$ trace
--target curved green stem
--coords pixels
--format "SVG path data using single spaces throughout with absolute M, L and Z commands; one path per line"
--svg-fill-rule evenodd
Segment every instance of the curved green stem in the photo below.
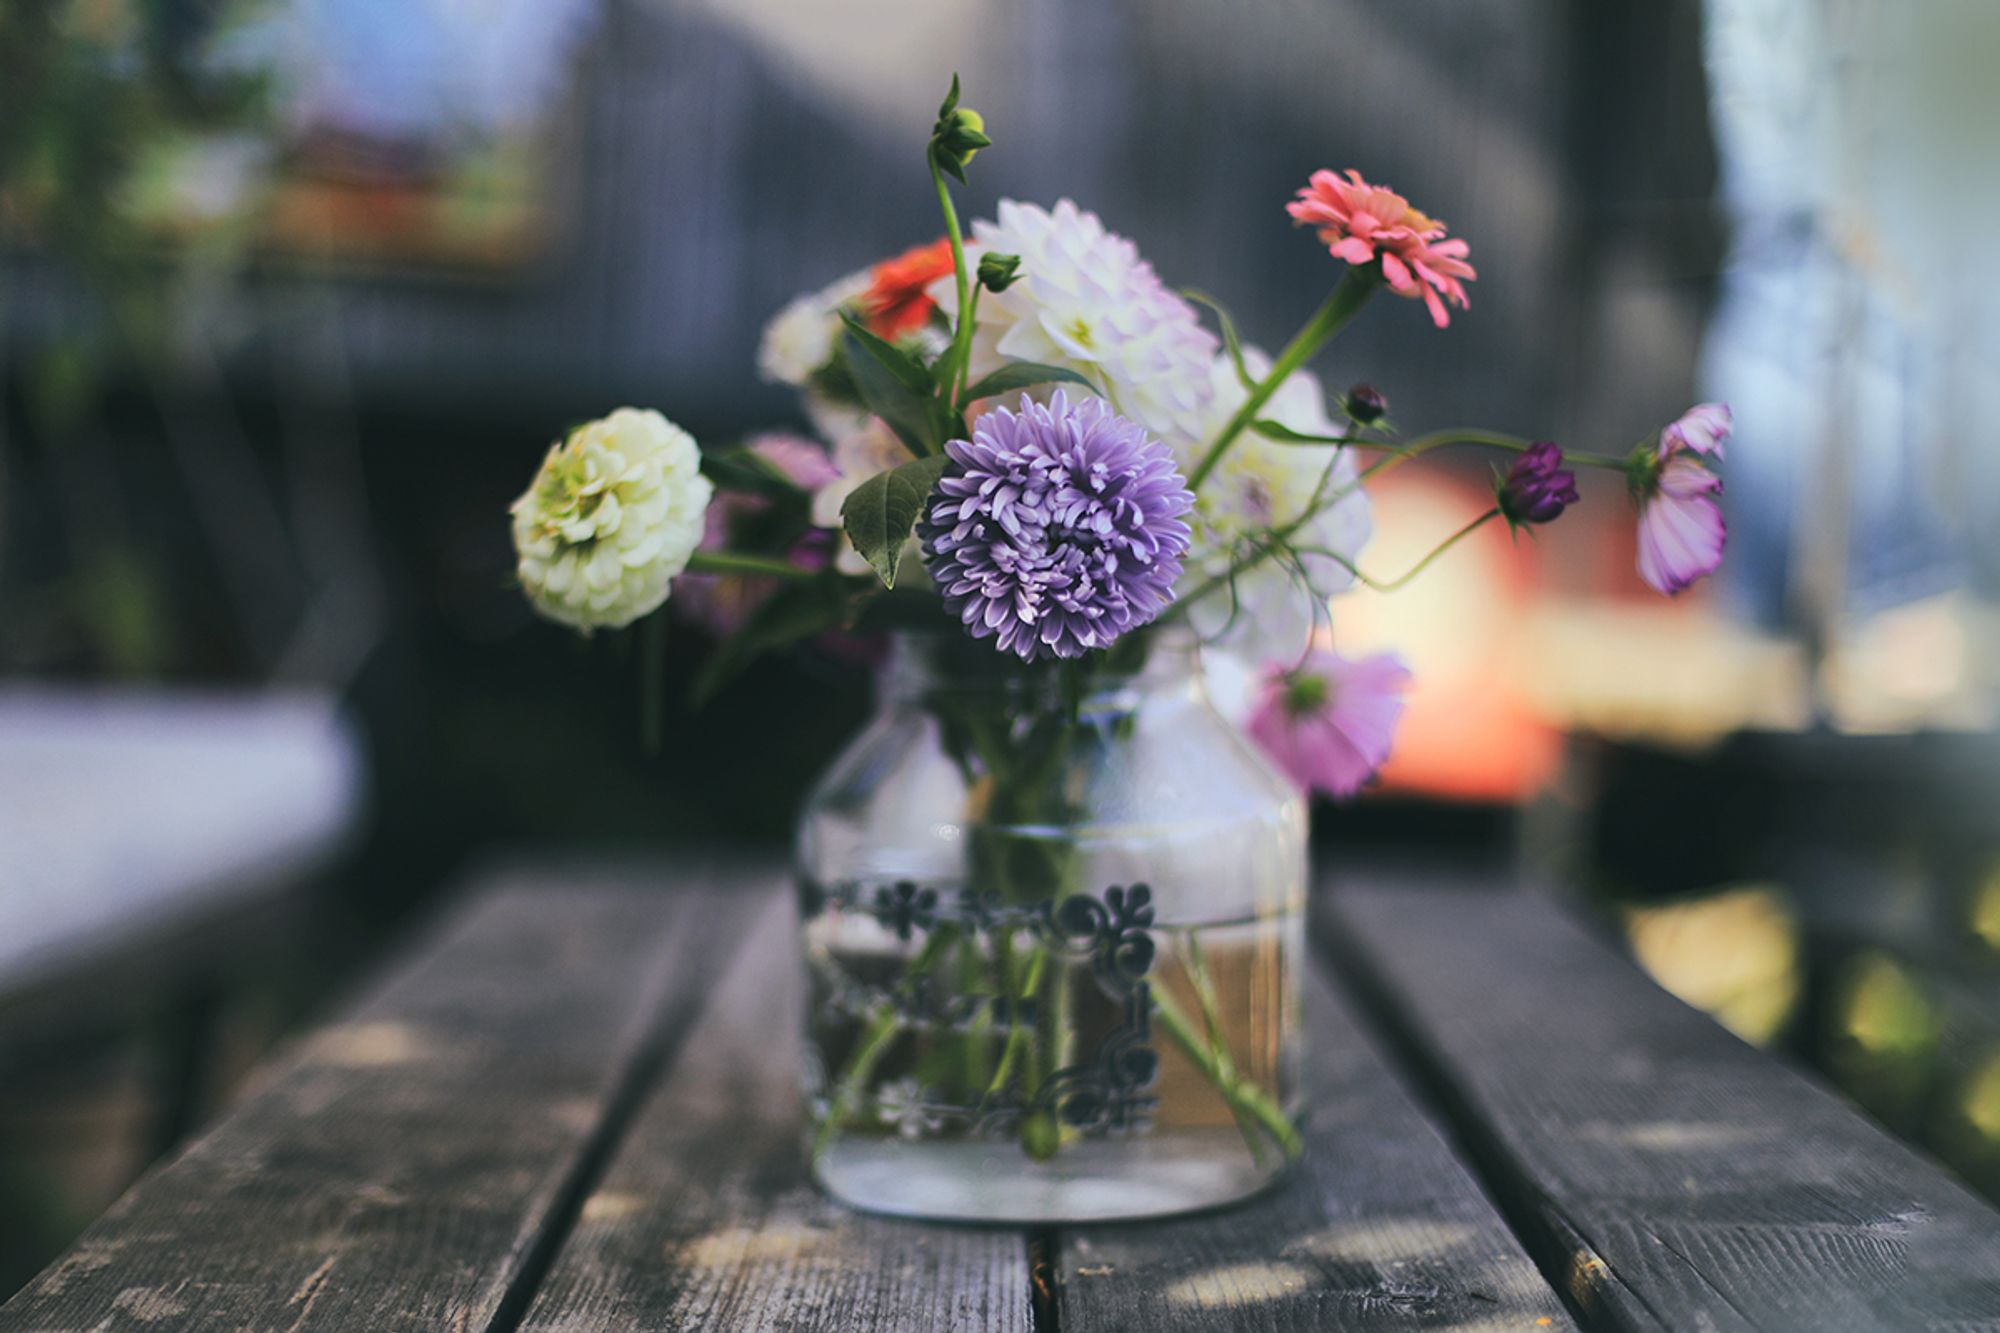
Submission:
M 1284 549 L 1291 535 L 1383 473 L 1434 450 L 1453 445 L 1470 444 L 1524 453 L 1534 442 L 1518 436 L 1470 428 L 1453 428 L 1426 434 L 1403 444 L 1378 441 L 1357 441 L 1350 447 L 1381 448 L 1388 451 L 1345 485 L 1317 496 L 1297 517 L 1271 530 L 1252 550 L 1178 600 L 1165 619 L 1185 614 L 1186 607 L 1221 589 Z M 1366 578 L 1349 561 L 1333 556 L 1370 587 L 1387 590 L 1402 587 L 1446 549 L 1442 546 L 1406 575 L 1385 585 Z M 1629 460 L 1601 454 L 1564 452 L 1565 461 L 1620 471 L 1626 470 Z M 1467 534 L 1461 531 L 1447 542 L 1447 546 Z M 1490 513 L 1474 523 L 1474 527 L 1492 517 Z
M 1401 576 L 1392 580 L 1379 580 L 1367 574 L 1348 558 L 1326 548 L 1314 548 L 1314 553 L 1327 557 L 1344 568 L 1358 581 L 1373 590 L 1381 592 L 1394 592 L 1417 577 L 1455 545 L 1500 514 L 1500 509 L 1496 506 L 1473 520 L 1447 538 Z
M 1381 279 L 1358 268 L 1349 267 L 1330 295 L 1276 359 L 1269 373 L 1256 386 L 1224 426 L 1188 478 L 1188 489 L 1195 492 L 1217 465 L 1226 451 L 1282 384 L 1358 313 Z

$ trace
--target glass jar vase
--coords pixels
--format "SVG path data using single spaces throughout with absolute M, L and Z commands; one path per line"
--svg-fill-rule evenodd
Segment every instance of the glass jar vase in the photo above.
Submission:
M 1304 952 L 1305 804 L 1209 703 L 1192 639 L 1129 635 L 1109 662 L 1020 664 L 958 633 L 899 638 L 883 675 L 879 711 L 817 786 L 801 817 L 797 844 L 808 989 L 807 1091 L 812 1169 L 824 1188 L 859 1209 L 932 1218 L 1019 1222 L 1069 1222 L 1150 1216 L 1212 1206 L 1247 1196 L 1279 1176 L 1299 1152 L 1300 979 Z

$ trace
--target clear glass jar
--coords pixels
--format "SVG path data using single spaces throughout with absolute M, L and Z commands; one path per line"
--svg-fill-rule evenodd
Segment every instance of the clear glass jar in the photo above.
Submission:
M 807 1084 L 814 1175 L 834 1196 L 866 1210 L 934 1218 L 1059 1223 L 1150 1216 L 1212 1206 L 1247 1196 L 1278 1177 L 1299 1152 L 1300 979 L 1305 947 L 1306 811 L 1300 799 L 1207 700 L 1193 641 L 1157 636 L 1121 643 L 1119 664 L 1020 666 L 959 634 L 900 639 L 882 682 L 880 711 L 823 778 L 801 817 L 797 847 L 809 988 Z

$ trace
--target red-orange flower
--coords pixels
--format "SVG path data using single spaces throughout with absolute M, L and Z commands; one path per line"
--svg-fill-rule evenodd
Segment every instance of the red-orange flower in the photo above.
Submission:
M 870 331 L 891 342 L 920 329 L 937 306 L 926 290 L 934 281 L 953 273 L 953 257 L 948 239 L 943 238 L 874 265 L 871 284 L 859 302 Z

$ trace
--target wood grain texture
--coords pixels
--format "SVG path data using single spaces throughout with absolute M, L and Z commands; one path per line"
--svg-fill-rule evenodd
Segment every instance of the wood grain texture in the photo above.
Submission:
M 0 1310 L 0 1330 L 57 1333 L 127 1330 L 466 1330 L 487 1328 L 539 1251 L 635 1067 L 673 1038 L 693 1012 L 701 976 L 727 952 L 736 918 L 727 899 L 662 874 L 523 879 L 488 886 L 410 953 L 380 989 L 301 1041 L 237 1110 L 180 1156 L 142 1180 L 57 1263 Z
M 1057 1238 L 1060 1326 L 1064 1330 L 1262 1330 L 1451 1328 L 1473 1330 L 1573 1328 L 1564 1307 L 1468 1172 L 1395 1077 L 1328 982 L 1315 974 L 1308 987 L 1306 1015 L 1310 1033 L 1309 1082 L 1313 1103 L 1307 1155 L 1295 1176 L 1264 1197 L 1232 1211 L 1153 1224 L 1064 1231 Z
M 869 1330 L 873 1333 L 973 1330 L 1024 1333 L 1031 1327 L 1028 1252 L 1022 1233 L 920 1225 L 853 1214 L 818 1193 L 805 1174 L 798 1086 L 802 992 L 794 910 L 787 897 L 767 899 L 752 937 L 591 1197 L 523 1325 L 534 1333 L 620 1333 L 624 1330 Z
M 1521 894 L 1339 885 L 1320 931 L 1422 1075 L 1547 1272 L 1562 1274 L 1577 1308 L 1606 1329 L 1841 1330 L 2000 1329 L 2000 1214 L 1809 1077 L 1746 1044 L 1656 987 L 1636 968 L 1549 903 Z

